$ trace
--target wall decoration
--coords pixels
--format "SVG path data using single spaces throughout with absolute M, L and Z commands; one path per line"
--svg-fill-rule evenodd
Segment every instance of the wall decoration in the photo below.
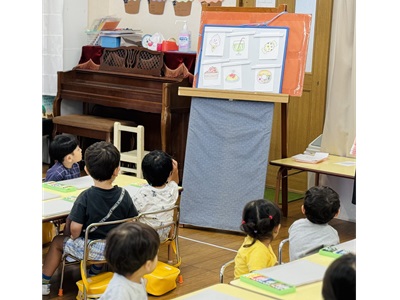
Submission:
M 197 88 L 229 89 L 233 90 L 252 91 L 275 93 L 281 93 L 289 28 L 285 27 L 247 26 L 204 25 L 202 44 L 201 44 L 198 63 L 196 67 L 197 84 Z
M 193 0 L 173 0 L 172 2 L 174 9 L 175 15 L 178 16 L 189 16 L 191 12 L 191 9 Z
M 125 12 L 128 14 L 135 14 L 139 13 L 140 1 L 141 0 L 123 0 L 124 2 Z
M 199 0 L 202 5 L 207 6 L 222 6 L 222 4 L 223 0 Z
M 148 0 L 149 9 L 149 13 L 151 14 L 158 15 L 162 15 L 164 12 L 165 4 L 166 0 Z

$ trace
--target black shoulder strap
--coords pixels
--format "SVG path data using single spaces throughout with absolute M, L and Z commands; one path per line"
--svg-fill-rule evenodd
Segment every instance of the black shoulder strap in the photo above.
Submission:
M 111 215 L 113 211 L 117 208 L 122 201 L 123 198 L 125 194 L 125 189 L 123 188 L 121 188 L 121 193 L 119 199 L 117 201 L 111 208 L 107 214 L 107 215 L 102 218 L 98 223 L 102 223 L 106 221 Z M 92 232 L 98 228 L 99 227 L 95 226 L 91 228 L 90 232 Z

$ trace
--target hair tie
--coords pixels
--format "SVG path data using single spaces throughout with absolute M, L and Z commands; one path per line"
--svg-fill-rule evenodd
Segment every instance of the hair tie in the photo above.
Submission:
M 241 223 L 242 225 L 246 224 L 246 223 L 243 219 Z
M 272 215 L 269 215 L 269 219 L 272 220 L 273 219 Z

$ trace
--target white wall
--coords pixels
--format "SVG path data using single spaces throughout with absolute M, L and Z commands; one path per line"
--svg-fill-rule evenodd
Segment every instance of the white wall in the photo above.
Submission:
M 64 26 L 63 33 L 63 71 L 70 70 L 78 64 L 82 51 L 82 46 L 86 45 L 87 37 L 85 32 L 87 28 L 88 8 L 88 0 L 65 0 L 63 10 L 63 22 Z M 82 104 L 77 102 L 67 100 L 63 100 L 61 107 L 61 114 L 82 113 Z
M 70 70 L 78 64 L 81 54 L 82 46 L 86 44 L 87 38 L 85 31 L 87 29 L 88 7 L 88 0 L 64 0 L 63 20 L 64 26 L 63 36 L 64 40 L 63 55 L 63 70 Z
M 94 20 L 106 16 L 118 17 L 122 19 L 118 27 L 123 28 L 141 29 L 144 34 L 153 34 L 157 32 L 162 34 L 165 39 L 174 38 L 178 41 L 178 36 L 183 26 L 182 22 L 175 23 L 176 20 L 187 20 L 188 28 L 191 32 L 192 39 L 191 42 L 191 51 L 197 51 L 198 35 L 200 27 L 201 8 L 201 4 L 199 0 L 194 0 L 192 4 L 191 13 L 189 16 L 183 17 L 175 16 L 173 5 L 171 0 L 166 1 L 164 13 L 163 15 L 153 15 L 149 13 L 148 4 L 147 0 L 141 0 L 139 12 L 138 14 L 126 14 L 123 0 L 88 0 L 89 3 L 88 26 L 92 24 Z M 221 6 L 236 6 L 236 0 L 224 0 Z

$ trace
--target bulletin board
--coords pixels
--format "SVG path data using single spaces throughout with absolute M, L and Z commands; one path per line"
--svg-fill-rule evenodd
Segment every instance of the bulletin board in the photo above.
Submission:
M 288 27 L 248 26 L 231 26 L 205 25 L 204 28 L 201 49 L 199 55 L 199 66 L 197 87 L 201 88 L 252 91 L 275 93 L 281 93 L 288 35 Z
M 283 13 L 276 13 L 266 12 L 267 8 L 252 8 L 251 13 L 243 8 L 232 8 L 232 10 L 223 11 L 213 10 L 203 10 L 201 15 L 197 54 L 200 53 L 203 37 L 203 31 L 206 25 L 227 25 L 231 26 L 235 25 L 244 26 L 242 25 L 257 26 L 282 27 L 289 28 L 288 40 L 285 61 L 285 68 L 283 78 L 281 93 L 301 97 L 303 89 L 307 52 L 311 26 L 311 14 Z M 193 87 L 197 87 L 199 65 L 197 63 L 196 67 Z

